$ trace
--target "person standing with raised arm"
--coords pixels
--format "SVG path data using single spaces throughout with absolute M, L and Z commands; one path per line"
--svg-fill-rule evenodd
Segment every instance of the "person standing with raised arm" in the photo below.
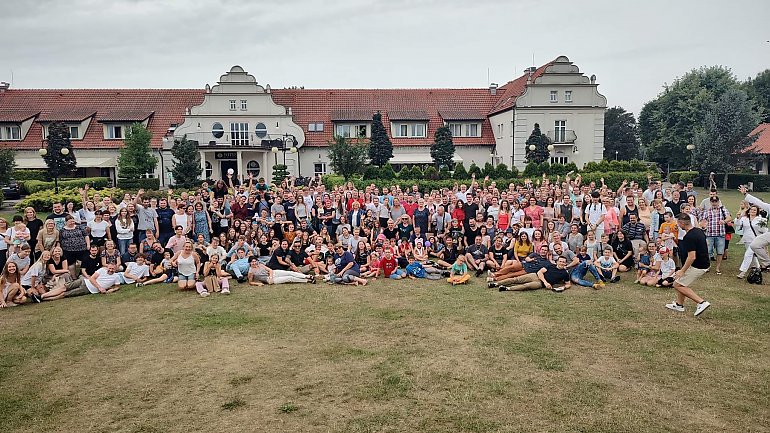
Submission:
M 770 266 L 770 254 L 768 254 L 767 247 L 770 246 L 770 232 L 758 235 L 750 244 L 749 247 L 753 251 L 759 262 L 762 270 L 767 270 Z M 739 190 L 745 197 L 745 201 L 770 214 L 770 204 L 769 204 L 750 194 L 748 194 L 748 188 L 744 185 L 740 185 Z

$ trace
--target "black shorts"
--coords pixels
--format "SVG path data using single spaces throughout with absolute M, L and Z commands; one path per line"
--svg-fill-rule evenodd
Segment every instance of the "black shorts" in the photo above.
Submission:
M 64 257 L 67 261 L 69 265 L 74 265 L 76 261 L 81 261 L 89 253 L 86 251 L 63 251 Z
M 100 247 L 104 247 L 107 239 L 106 235 L 102 237 L 99 237 L 89 236 L 91 240 L 91 244 Z

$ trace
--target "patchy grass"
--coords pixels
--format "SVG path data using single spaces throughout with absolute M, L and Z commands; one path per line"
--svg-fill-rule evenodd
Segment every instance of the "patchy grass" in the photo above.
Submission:
M 601 291 L 574 288 L 560 295 L 551 292 L 497 293 L 476 280 L 471 285 L 454 287 L 438 282 L 379 281 L 366 287 L 291 285 L 255 288 L 235 284 L 232 295 L 201 298 L 170 286 L 128 287 L 111 296 L 90 296 L 0 311 L 0 424 L 2 432 L 173 432 L 203 431 L 370 432 L 524 432 L 617 431 L 656 432 L 767 431 L 770 424 L 770 363 L 770 284 L 756 287 L 734 278 L 743 248 L 734 242 L 721 278 L 709 273 L 695 287 L 714 306 L 702 316 L 694 319 L 692 303 L 683 315 L 664 310 L 663 304 L 673 299 L 673 291 L 630 285 L 631 275 Z

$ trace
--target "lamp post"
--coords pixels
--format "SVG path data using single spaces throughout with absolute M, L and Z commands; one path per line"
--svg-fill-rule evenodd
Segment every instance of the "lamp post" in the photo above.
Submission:
M 616 150 L 615 153 L 615 158 L 616 156 L 615 160 L 617 161 L 618 159 L 618 155 L 619 151 Z
M 49 152 L 45 146 L 45 140 L 43 140 L 41 144 L 41 148 L 37 151 L 41 157 L 45 157 Z M 58 178 L 58 170 L 57 173 L 54 177 L 55 183 L 55 193 L 57 194 L 59 193 Z M 70 152 L 69 148 L 65 147 L 60 149 L 61 155 L 65 156 L 69 154 Z
M 686 147 L 687 150 L 690 151 L 690 155 L 689 162 L 690 162 L 689 166 L 690 170 L 692 170 L 694 165 L 693 163 L 694 161 L 694 152 L 693 152 L 696 146 L 695 145 L 691 143 L 692 144 L 688 144 Z

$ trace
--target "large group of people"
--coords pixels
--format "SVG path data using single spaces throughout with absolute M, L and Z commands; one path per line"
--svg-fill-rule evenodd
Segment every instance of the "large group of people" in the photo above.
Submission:
M 687 297 L 696 303 L 695 316 L 710 306 L 690 286 L 710 268 L 719 276 L 733 232 L 742 233 L 742 242 L 748 244 L 738 277 L 743 278 L 751 266 L 770 267 L 770 256 L 765 249 L 770 242 L 765 216 L 770 206 L 741 189 L 747 197 L 734 217 L 722 204 L 715 188 L 701 198 L 690 182 L 665 187 L 650 179 L 646 189 L 634 182 L 624 182 L 617 190 L 570 176 L 552 182 L 545 178 L 502 186 L 485 179 L 431 191 L 370 186 L 358 190 L 350 183 L 329 189 L 317 178 L 300 187 L 290 178 L 274 186 L 263 179 L 228 177 L 210 184 L 205 181 L 197 191 L 176 193 L 172 190 L 148 198 L 143 190 L 115 198 L 83 187 L 80 203 L 54 203 L 51 210 L 27 208 L 9 222 L 0 218 L 0 307 L 54 300 L 71 296 L 114 292 L 124 285 L 145 286 L 170 282 L 205 297 L 215 293 L 227 295 L 238 286 L 273 284 L 336 284 L 365 285 L 377 279 L 440 279 L 456 286 L 477 278 L 502 292 L 546 288 L 559 292 L 576 285 L 600 290 L 624 277 L 647 286 L 675 288 L 677 299 L 665 307 L 681 312 Z

